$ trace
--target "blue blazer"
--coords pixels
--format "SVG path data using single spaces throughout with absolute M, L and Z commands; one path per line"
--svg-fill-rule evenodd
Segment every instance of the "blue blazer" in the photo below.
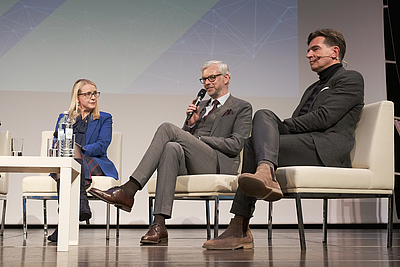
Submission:
M 108 113 L 104 112 L 100 112 L 100 117 L 98 120 L 94 120 L 90 117 L 86 134 L 86 145 L 84 146 L 85 152 L 82 153 L 95 159 L 106 176 L 112 177 L 118 180 L 118 173 L 113 163 L 108 159 L 107 154 L 107 149 L 111 142 L 112 138 L 112 115 Z M 56 125 L 55 132 L 58 128 L 58 121 L 62 118 L 63 114 L 61 113 L 58 118 Z

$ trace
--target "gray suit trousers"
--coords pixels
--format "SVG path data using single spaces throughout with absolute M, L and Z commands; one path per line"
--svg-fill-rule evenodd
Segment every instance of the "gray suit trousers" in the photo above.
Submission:
M 163 123 L 158 128 L 148 148 L 136 169 L 131 176 L 138 181 L 142 189 L 157 169 L 157 180 L 155 201 L 154 214 L 162 214 L 167 218 L 171 218 L 177 175 L 216 173 L 217 169 L 217 154 L 215 150 L 191 134 L 170 123 Z
M 250 138 L 246 140 L 243 153 L 243 162 L 242 173 L 255 173 L 258 165 L 261 161 L 268 161 L 274 164 L 276 167 L 309 165 L 316 166 L 324 166 L 318 155 L 311 135 L 307 133 L 295 134 L 290 133 L 278 117 L 271 110 L 258 110 L 254 116 L 253 123 L 252 134 Z M 236 193 L 231 210 L 232 213 L 248 218 L 252 217 L 255 208 L 256 198 L 246 196 L 239 188 Z

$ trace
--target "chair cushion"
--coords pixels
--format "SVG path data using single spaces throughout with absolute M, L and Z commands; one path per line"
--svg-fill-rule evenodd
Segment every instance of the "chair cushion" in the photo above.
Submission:
M 89 188 L 94 187 L 101 190 L 106 190 L 112 187 L 121 185 L 120 184 L 120 179 L 116 180 L 115 178 L 106 176 L 92 176 L 92 183 Z
M 202 174 L 200 175 L 188 175 L 178 176 L 177 179 L 175 193 L 207 193 L 211 192 L 228 193 L 235 193 L 238 187 L 237 179 L 237 175 L 213 174 Z M 156 178 L 151 178 L 147 184 L 149 194 L 154 194 L 156 190 Z
M 346 168 L 323 167 L 309 166 L 294 166 L 292 167 L 286 167 L 278 168 L 276 172 L 277 179 L 280 184 L 283 191 L 286 192 L 311 192 L 316 193 L 320 192 L 331 193 L 378 193 L 376 192 L 371 192 L 372 189 L 379 191 L 382 193 L 393 190 L 394 186 L 393 182 L 383 182 L 380 184 L 376 184 L 377 177 L 376 179 L 377 174 L 368 169 Z
M 57 193 L 57 184 L 51 176 L 40 175 L 38 176 L 31 176 L 25 177 L 22 181 L 22 187 L 23 193 Z M 111 177 L 103 176 L 92 176 L 92 186 L 103 190 L 107 189 L 111 187 L 120 185 L 120 180 L 117 180 Z
M 22 183 L 22 188 L 23 194 L 26 193 L 57 193 L 57 184 L 55 180 L 51 177 L 47 175 L 40 175 L 36 176 L 30 176 L 23 178 Z

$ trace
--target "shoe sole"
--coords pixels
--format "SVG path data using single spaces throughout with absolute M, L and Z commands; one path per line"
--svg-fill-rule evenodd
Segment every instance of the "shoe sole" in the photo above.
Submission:
M 239 187 L 244 194 L 251 197 L 254 197 L 262 199 L 266 201 L 276 201 L 282 198 L 283 196 L 282 192 L 280 190 L 273 188 L 268 187 L 261 181 L 260 180 L 249 177 L 239 177 L 238 181 Z
M 97 193 L 93 192 L 90 191 L 89 193 L 94 196 L 103 201 L 107 203 L 112 204 L 116 207 L 122 209 L 122 210 L 127 212 L 130 213 L 132 209 L 131 207 L 122 205 L 120 204 L 116 204 L 113 202 L 111 202 L 106 199 L 105 199 L 99 195 Z
M 114 204 L 115 207 L 123 210 L 124 211 L 128 212 L 129 214 L 131 211 L 133 209 L 127 206 L 118 205 L 113 203 L 108 202 L 106 201 L 107 203 Z
M 159 242 L 147 240 L 141 240 L 140 243 L 145 244 L 153 244 L 164 243 L 168 243 L 168 238 L 162 238 L 159 240 L 157 241 Z
M 272 202 L 275 201 L 280 200 L 283 196 L 282 192 L 279 191 L 275 189 L 271 189 L 273 190 L 268 194 L 261 198 L 263 199 L 263 200 Z
M 203 244 L 203 248 L 206 248 L 208 250 L 228 250 L 245 249 L 253 249 L 254 247 L 254 243 L 246 243 L 237 246 L 231 247 L 220 247 L 204 246 Z

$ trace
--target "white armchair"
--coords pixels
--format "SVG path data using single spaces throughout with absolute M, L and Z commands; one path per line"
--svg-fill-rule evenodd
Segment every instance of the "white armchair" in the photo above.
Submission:
M 0 200 L 3 200 L 3 205 L 1 223 L 1 230 L 0 235 L 3 236 L 4 230 L 5 219 L 6 209 L 7 200 L 8 186 L 8 173 L 0 173 Z M 9 131 L 1 131 L 0 134 L 0 155 L 3 156 L 9 156 L 11 152 L 11 136 Z
M 237 189 L 238 188 L 237 175 L 215 174 L 201 174 L 197 175 L 183 175 L 177 177 L 174 200 L 186 200 L 205 201 L 206 224 L 207 230 L 207 239 L 211 239 L 211 234 L 210 211 L 209 202 L 214 200 L 214 238 L 218 237 L 219 223 L 219 202 L 222 200 L 233 200 Z M 147 185 L 149 197 L 149 224 L 152 224 L 153 220 L 153 203 L 155 198 L 157 178 L 151 178 Z M 240 165 L 238 169 L 240 171 L 242 166 Z M 241 160 L 243 156 L 241 152 Z
M 341 168 L 306 166 L 295 166 L 278 168 L 276 172 L 277 179 L 281 186 L 285 198 L 294 198 L 296 203 L 301 249 L 306 249 L 301 200 L 305 198 L 312 199 L 323 199 L 323 242 L 327 243 L 327 221 L 328 199 L 353 198 L 388 198 L 387 246 L 391 248 L 392 242 L 393 211 L 394 167 L 394 128 L 393 124 L 394 114 L 394 104 L 389 101 L 383 101 L 365 105 L 355 133 L 356 142 L 351 154 L 353 168 Z M 270 204 L 268 239 L 272 238 L 272 201 Z
M 87 191 L 92 187 L 102 190 L 106 190 L 112 187 L 116 186 L 120 186 L 122 177 L 122 144 L 123 136 L 121 132 L 113 132 L 112 137 L 112 142 L 108 148 L 107 155 L 109 159 L 113 162 L 117 170 L 119 175 L 119 179 L 117 180 L 112 177 L 102 176 L 92 176 L 92 182 L 90 186 Z M 106 203 L 106 238 L 108 241 L 110 234 L 110 204 Z M 119 214 L 120 209 L 117 207 L 116 218 L 116 237 L 119 237 Z M 90 201 L 95 200 L 100 200 L 88 193 L 88 198 Z

